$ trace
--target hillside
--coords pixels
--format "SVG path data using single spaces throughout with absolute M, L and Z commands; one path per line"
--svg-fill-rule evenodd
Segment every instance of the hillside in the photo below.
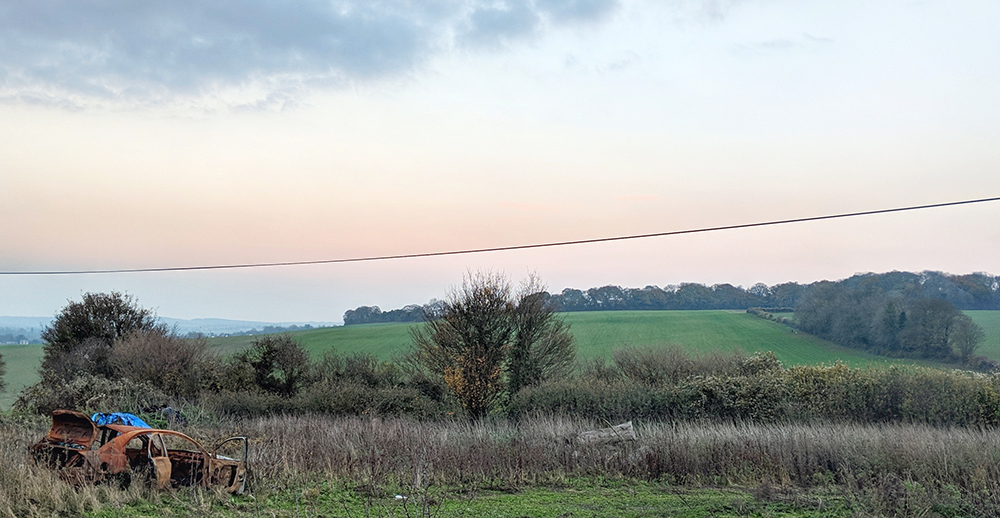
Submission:
M 738 348 L 750 353 L 772 349 L 785 364 L 811 364 L 841 360 L 854 365 L 885 362 L 883 358 L 844 348 L 806 334 L 796 332 L 785 326 L 757 318 L 740 311 L 705 310 L 701 311 L 630 311 L 578 312 L 562 314 L 576 338 L 580 357 L 585 359 L 609 356 L 612 349 L 623 346 L 649 346 L 675 344 L 693 352 L 728 351 Z M 410 344 L 409 328 L 417 324 L 391 323 L 346 326 L 291 333 L 312 355 L 318 356 L 333 347 L 343 354 L 367 352 L 387 361 L 395 354 L 406 352 Z M 248 346 L 254 337 L 213 338 L 209 342 L 219 353 L 230 354 Z
M 608 356 L 612 349 L 624 346 L 649 346 L 676 344 L 691 352 L 701 353 L 739 349 L 749 353 L 760 351 L 772 351 L 787 365 L 829 363 L 839 360 L 855 365 L 885 362 L 883 358 L 842 347 L 806 334 L 797 332 L 783 325 L 758 318 L 741 311 L 608 311 L 564 314 L 577 341 L 580 357 L 587 358 Z
M 740 311 L 705 310 L 701 311 L 619 311 L 563 313 L 576 339 L 581 359 L 608 357 L 614 348 L 625 346 L 639 347 L 674 344 L 692 352 L 729 351 L 738 348 L 748 352 L 771 350 L 787 365 L 829 363 L 839 360 L 855 366 L 872 364 L 879 365 L 891 360 L 838 346 L 807 334 L 796 332 L 785 326 L 757 318 Z M 332 347 L 344 354 L 368 352 L 384 360 L 407 351 L 410 343 L 409 329 L 415 324 L 394 323 L 345 326 L 293 332 L 292 336 L 317 358 Z M 7 364 L 7 391 L 0 394 L 0 409 L 9 409 L 20 390 L 38 380 L 37 369 L 42 356 L 42 345 L 0 346 L 0 352 Z M 1000 361 L 1000 311 L 967 311 L 987 334 L 978 354 Z M 211 338 L 208 343 L 217 354 L 228 355 L 248 347 L 255 337 L 249 336 Z

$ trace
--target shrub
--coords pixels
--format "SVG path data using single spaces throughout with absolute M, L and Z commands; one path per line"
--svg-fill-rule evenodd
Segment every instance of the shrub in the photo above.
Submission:
M 107 376 L 112 373 L 108 361 L 112 344 L 117 340 L 135 331 L 150 331 L 157 330 L 166 333 L 165 326 L 157 322 L 154 314 L 149 310 L 140 307 L 132 296 L 116 292 L 110 293 L 85 293 L 81 302 L 71 302 L 63 308 L 53 321 L 42 333 L 41 337 L 46 342 L 42 367 L 43 376 L 51 376 L 62 379 L 69 379 L 77 374 L 85 372 Z
M 612 354 L 614 365 L 622 376 L 635 383 L 652 386 L 679 383 L 693 376 L 699 376 L 747 374 L 754 370 L 765 370 L 780 368 L 780 363 L 772 352 L 758 353 L 751 357 L 738 350 L 727 353 L 717 351 L 695 356 L 674 345 L 644 348 L 626 347 L 614 350 Z M 615 376 L 599 375 L 610 379 Z
M 254 386 L 258 389 L 288 398 L 294 396 L 308 380 L 309 364 L 308 353 L 287 335 L 266 335 L 255 339 L 250 349 L 235 356 L 235 365 L 231 373 L 246 372 L 246 366 L 252 374 Z M 247 390 L 246 386 L 230 388 L 234 390 Z
M 729 420 L 745 420 L 765 422 L 772 422 L 784 417 L 786 403 L 788 398 L 787 389 L 780 372 L 766 371 L 740 376 L 717 376 L 701 377 L 688 382 L 688 387 L 697 395 L 693 400 L 690 412 L 699 417 L 704 417 Z
M 257 417 L 270 415 L 295 413 L 299 410 L 293 401 L 276 394 L 254 390 L 239 390 L 235 391 L 223 390 L 219 392 L 203 393 L 199 403 L 212 415 L 230 417 Z
M 717 372 L 702 375 L 692 361 L 675 351 L 658 354 L 650 351 L 627 350 L 615 355 L 620 369 L 616 370 L 599 363 L 585 369 L 579 377 L 546 384 L 515 395 L 510 400 L 507 415 L 518 418 L 536 413 L 548 413 L 616 420 L 644 418 L 673 420 L 698 418 L 768 422 L 791 420 L 805 422 L 818 420 L 866 423 L 908 422 L 958 426 L 992 426 L 1000 424 L 1000 376 L 917 367 L 902 367 L 853 369 L 840 363 L 829 366 L 794 366 L 786 370 L 772 353 L 758 353 L 748 357 L 738 355 L 701 372 Z M 657 373 L 653 365 L 660 365 L 666 373 Z
M 381 362 L 373 355 L 366 353 L 356 353 L 346 357 L 341 356 L 335 351 L 327 351 L 321 360 L 313 366 L 312 378 L 317 382 L 358 384 L 365 387 L 376 388 L 393 387 L 402 382 L 402 371 L 394 364 L 386 362 Z
M 566 374 L 570 371 L 575 359 L 575 346 L 568 327 L 555 313 L 537 277 L 530 276 L 516 295 L 504 275 L 488 273 L 479 273 L 465 277 L 461 287 L 456 289 L 441 306 L 439 313 L 422 327 L 411 329 L 413 344 L 411 356 L 414 362 L 430 374 L 442 379 L 470 418 L 479 419 L 501 405 L 506 395 Z
M 326 382 L 319 382 L 304 390 L 298 399 L 299 408 L 304 411 L 335 415 L 371 415 L 394 416 L 406 415 L 414 417 L 426 418 L 440 416 L 448 412 L 460 411 L 459 407 L 446 405 L 425 396 L 416 388 L 403 386 L 373 388 L 356 384 L 338 384 Z
M 206 341 L 201 338 L 181 338 L 158 329 L 133 332 L 115 341 L 111 351 L 109 361 L 116 376 L 147 383 L 169 394 L 180 397 L 193 398 L 204 388 L 212 384 L 209 378 L 211 374 L 213 360 L 208 353 Z
M 54 410 L 62 408 L 75 409 L 87 412 L 122 412 L 139 413 L 145 408 L 170 404 L 171 400 L 166 394 L 149 384 L 126 379 L 110 380 L 105 377 L 83 374 L 64 382 L 55 383 L 43 380 L 23 390 L 13 406 L 15 412 L 48 415 Z

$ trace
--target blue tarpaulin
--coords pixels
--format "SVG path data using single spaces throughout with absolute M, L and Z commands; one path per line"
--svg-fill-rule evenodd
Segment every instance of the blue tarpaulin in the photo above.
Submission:
M 96 413 L 91 416 L 91 420 L 98 425 L 117 424 L 139 427 L 150 428 L 152 427 L 133 414 L 116 412 L 114 413 Z

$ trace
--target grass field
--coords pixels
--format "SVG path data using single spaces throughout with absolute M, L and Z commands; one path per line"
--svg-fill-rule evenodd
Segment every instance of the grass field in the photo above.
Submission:
M 809 335 L 797 332 L 786 326 L 735 311 L 611 311 L 607 312 L 578 312 L 562 314 L 576 339 L 580 358 L 610 357 L 611 350 L 624 346 L 641 347 L 674 344 L 694 353 L 740 349 L 746 352 L 773 351 L 787 365 L 829 363 L 840 360 L 855 366 L 887 362 L 884 358 L 841 347 Z M 319 329 L 291 333 L 310 353 L 317 357 L 332 348 L 343 354 L 368 352 L 384 360 L 407 351 L 410 343 L 409 329 L 415 324 L 372 324 Z M 229 354 L 249 346 L 254 337 L 211 338 L 210 345 L 220 353 Z
M 762 491 L 755 488 L 690 488 L 630 481 L 594 482 L 587 480 L 574 487 L 536 487 L 502 491 L 436 491 L 426 497 L 427 503 L 419 499 L 387 497 L 373 499 L 344 488 L 342 484 L 317 483 L 307 487 L 270 494 L 263 507 L 267 516 L 282 517 L 325 516 L 354 516 L 415 517 L 419 516 L 505 518 L 513 517 L 536 518 L 561 518 L 573 516 L 596 518 L 637 518 L 650 516 L 668 518 L 732 518 L 752 516 L 811 518 L 835 518 L 852 516 L 847 499 L 831 490 L 784 490 L 770 501 L 757 497 Z M 262 506 L 249 497 L 206 497 L 189 490 L 179 492 L 179 497 L 134 502 L 119 508 L 111 507 L 87 514 L 96 518 L 123 518 L 170 515 L 260 516 Z
M 773 350 L 780 360 L 787 365 L 829 363 L 840 360 L 855 366 L 886 362 L 884 358 L 841 347 L 807 334 L 797 332 L 786 326 L 752 316 L 744 312 L 728 311 L 615 311 L 611 312 L 581 312 L 563 314 L 576 339 L 580 356 L 586 358 L 609 356 L 611 350 L 624 346 L 644 347 L 671 344 L 678 345 L 688 352 L 701 353 L 739 349 L 749 353 Z
M 340 353 L 350 354 L 356 352 L 368 352 L 384 360 L 390 360 L 394 354 L 407 351 L 411 341 L 409 330 L 414 324 L 398 323 L 390 324 L 374 324 L 334 327 L 289 333 L 300 344 L 315 357 L 319 357 L 326 351 L 335 347 Z M 250 346 L 255 337 L 251 336 L 209 338 L 209 344 L 215 352 L 226 355 L 238 352 Z
M 970 316 L 975 323 L 982 327 L 985 333 L 985 339 L 980 345 L 976 353 L 977 355 L 984 356 L 995 361 L 1000 361 L 1000 311 L 994 311 L 983 310 L 979 311 L 965 311 L 965 313 Z
M 4 378 L 7 386 L 6 390 L 0 393 L 0 409 L 9 409 L 22 389 L 37 382 L 39 378 L 37 371 L 42 359 L 43 345 L 33 344 L 35 345 L 10 345 L 0 346 L 0 352 L 6 364 L 6 374 Z

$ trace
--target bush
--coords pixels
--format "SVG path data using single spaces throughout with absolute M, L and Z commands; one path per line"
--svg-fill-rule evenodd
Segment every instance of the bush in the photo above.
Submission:
M 614 350 L 612 354 L 614 365 L 623 377 L 635 383 L 653 386 L 679 383 L 693 376 L 732 375 L 751 369 L 768 369 L 781 365 L 772 353 L 760 353 L 750 358 L 740 351 L 733 351 L 729 353 L 714 352 L 693 356 L 677 346 L 668 346 L 643 348 L 627 347 Z M 615 377 L 606 373 L 597 375 L 607 378 Z
M 749 375 L 731 376 L 712 376 L 700 378 L 691 381 L 688 386 L 697 396 L 691 401 L 692 407 L 688 412 L 700 417 L 730 420 L 743 420 L 763 422 L 773 422 L 785 417 L 785 407 L 788 399 L 787 388 L 780 372 L 772 371 L 761 371 Z
M 226 387 L 234 391 L 246 390 L 251 387 L 287 398 L 294 396 L 308 380 L 310 366 L 308 353 L 287 335 L 266 335 L 255 339 L 250 349 L 239 354 L 234 359 L 234 363 L 227 372 L 227 385 L 236 382 L 240 385 Z M 247 373 L 252 374 L 252 385 L 246 385 L 242 377 Z
M 710 368 L 691 367 L 698 363 L 679 351 L 642 351 L 634 350 L 616 351 L 616 370 L 598 362 L 585 369 L 579 377 L 543 385 L 514 395 L 507 410 L 509 416 L 518 418 L 536 413 L 557 414 L 613 420 L 646 418 L 659 420 L 698 419 L 744 420 L 761 422 L 792 421 L 842 421 L 864 423 L 910 422 L 946 426 L 992 426 L 1000 424 L 1000 376 L 917 367 L 902 367 L 854 369 L 840 363 L 830 366 L 796 366 L 786 370 L 772 353 L 758 353 L 748 357 L 734 354 L 729 360 L 712 363 Z
M 217 416 L 234 417 L 257 417 L 281 414 L 297 413 L 299 410 L 294 401 L 282 397 L 276 394 L 254 390 L 224 390 L 217 392 L 209 392 L 203 393 L 199 403 L 209 413 Z
M 81 373 L 88 373 L 109 376 L 112 371 L 108 362 L 113 342 L 135 331 L 158 331 L 166 333 L 166 327 L 156 321 L 155 315 L 149 310 L 140 307 L 132 296 L 116 292 L 110 293 L 85 293 L 81 302 L 71 302 L 63 308 L 53 321 L 42 333 L 41 337 L 46 343 L 41 371 L 43 375 L 67 380 Z
M 441 306 L 439 313 L 422 327 L 411 329 L 413 344 L 411 354 L 412 362 L 427 372 L 443 380 L 469 417 L 475 421 L 500 407 L 508 394 L 566 375 L 574 365 L 576 350 L 568 326 L 557 316 L 539 280 L 531 275 L 516 295 L 505 276 L 489 273 L 478 273 L 466 277 L 461 287 L 456 289 Z
M 381 362 L 373 355 L 366 353 L 356 353 L 347 357 L 343 357 L 333 350 L 326 352 L 321 360 L 313 366 L 312 378 L 318 382 L 355 384 L 375 389 L 395 386 L 402 382 L 402 371 L 394 364 L 386 362 Z
M 15 412 L 48 415 L 54 410 L 62 408 L 75 409 L 88 413 L 93 412 L 121 412 L 140 413 L 143 409 L 155 406 L 163 406 L 171 403 L 170 398 L 161 391 L 147 383 L 123 379 L 113 380 L 88 374 L 83 374 L 65 382 L 52 382 L 44 380 L 23 390 L 14 404 L 13 408 Z
M 460 407 L 447 405 L 427 397 L 416 388 L 403 386 L 373 388 L 356 384 L 340 384 L 319 382 L 311 386 L 302 393 L 298 399 L 299 408 L 304 411 L 335 415 L 371 415 L 394 416 L 405 415 L 422 418 L 436 417 L 451 412 L 460 411 Z
M 602 420 L 608 422 L 619 422 L 632 419 L 673 420 L 697 417 L 695 402 L 700 395 L 686 385 L 655 387 L 582 378 L 574 378 L 550 383 L 526 389 L 513 396 L 507 409 L 507 416 L 516 419 L 537 415 L 560 415 Z
M 181 338 L 158 329 L 133 332 L 117 340 L 111 349 L 109 362 L 116 376 L 150 384 L 168 394 L 180 397 L 195 398 L 202 389 L 212 385 L 211 379 L 213 359 L 208 352 L 206 341 L 201 338 Z

